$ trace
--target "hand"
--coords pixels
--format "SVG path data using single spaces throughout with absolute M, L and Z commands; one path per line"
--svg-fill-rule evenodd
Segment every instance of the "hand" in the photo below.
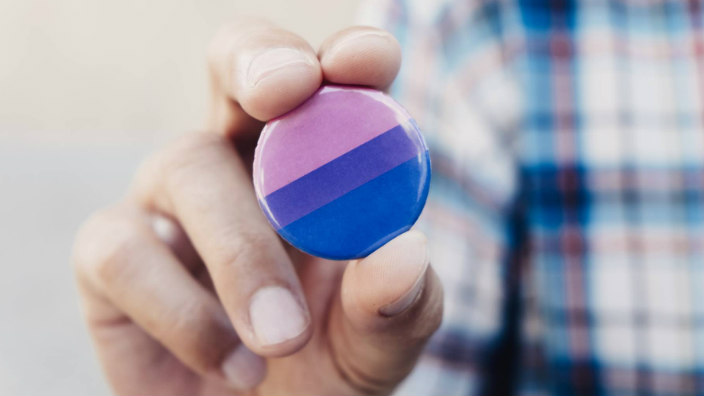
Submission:
M 392 35 L 370 27 L 354 27 L 335 34 L 324 43 L 318 54 L 302 38 L 262 21 L 246 21 L 222 29 L 209 50 L 214 102 L 208 132 L 186 137 L 147 160 L 138 173 L 132 188 L 123 201 L 92 216 L 79 230 L 74 251 L 74 263 L 85 315 L 107 378 L 118 394 L 185 394 L 340 395 L 389 393 L 411 370 L 428 337 L 438 328 L 442 314 L 442 289 L 429 264 L 425 236 L 414 230 L 399 236 L 365 259 L 345 263 L 328 261 L 306 255 L 282 243 L 263 217 L 254 194 L 249 166 L 261 122 L 291 110 L 316 91 L 323 81 L 387 88 L 400 66 L 400 48 Z

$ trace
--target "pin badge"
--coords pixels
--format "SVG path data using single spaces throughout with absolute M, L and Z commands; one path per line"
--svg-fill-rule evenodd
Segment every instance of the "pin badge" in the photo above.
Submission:
M 410 229 L 420 215 L 427 197 L 431 172 L 428 149 L 418 127 L 406 110 L 386 94 L 372 89 L 341 86 L 324 86 L 299 107 L 284 115 L 268 122 L 261 133 L 255 153 L 253 173 L 255 189 L 260 206 L 271 224 L 286 241 L 304 252 L 320 257 L 339 260 L 365 257 L 396 236 Z

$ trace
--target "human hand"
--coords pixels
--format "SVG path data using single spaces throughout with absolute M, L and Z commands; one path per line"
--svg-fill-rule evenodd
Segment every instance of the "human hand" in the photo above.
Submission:
M 428 337 L 438 328 L 442 314 L 442 288 L 428 261 L 425 237 L 417 230 L 402 234 L 363 260 L 335 262 L 308 256 L 282 243 L 261 212 L 253 191 L 250 164 L 261 123 L 295 108 L 326 82 L 387 88 L 400 66 L 400 46 L 390 34 L 370 27 L 351 27 L 328 38 L 317 54 L 302 38 L 262 21 L 240 21 L 222 29 L 211 45 L 209 59 L 213 88 L 213 104 L 208 132 L 186 137 L 152 156 L 139 170 L 131 190 L 121 202 L 92 216 L 79 230 L 74 249 L 74 265 L 87 322 L 108 380 L 118 394 L 178 394 L 197 395 L 220 394 L 310 395 L 387 394 L 410 372 Z

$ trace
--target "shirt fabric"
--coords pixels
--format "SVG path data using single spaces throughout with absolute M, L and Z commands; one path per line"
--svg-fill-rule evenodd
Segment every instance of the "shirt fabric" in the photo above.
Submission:
M 698 1 L 653 0 L 589 1 L 372 0 L 362 12 L 366 21 L 389 30 L 401 41 L 404 57 L 400 74 L 391 92 L 414 115 L 429 143 L 433 169 L 430 198 L 418 226 L 429 235 L 432 263 L 445 287 L 445 316 L 413 374 L 396 391 L 402 395 L 677 395 L 704 394 L 704 6 Z

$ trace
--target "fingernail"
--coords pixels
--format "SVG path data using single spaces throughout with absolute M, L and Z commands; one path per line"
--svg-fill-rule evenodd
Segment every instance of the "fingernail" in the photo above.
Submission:
M 347 50 L 356 51 L 360 47 L 368 48 L 370 44 L 370 40 L 376 40 L 384 45 L 394 38 L 388 33 L 375 30 L 360 30 L 349 33 L 342 39 L 335 44 L 328 52 L 328 56 L 334 56 L 340 51 Z
M 420 297 L 424 289 L 426 273 L 430 262 L 426 239 L 422 234 L 418 234 L 420 241 L 417 243 L 422 243 L 425 254 L 422 259 L 421 269 L 417 278 L 411 288 L 395 301 L 379 308 L 379 313 L 383 316 L 391 317 L 399 314 L 413 305 Z
M 252 298 L 250 308 L 250 319 L 256 337 L 262 345 L 274 345 L 295 338 L 305 331 L 309 320 L 307 315 L 288 289 L 277 286 L 269 286 L 258 290 Z
M 248 390 L 253 388 L 259 384 L 263 379 L 266 373 L 266 366 L 263 358 L 253 353 L 241 343 L 222 363 L 222 371 L 227 381 L 233 388 L 241 390 Z
M 299 50 L 291 48 L 282 47 L 268 50 L 254 57 L 249 64 L 247 72 L 247 80 L 250 86 L 255 86 L 268 77 L 276 73 L 281 72 L 296 66 L 314 66 L 313 59 L 307 54 Z
M 397 300 L 380 308 L 379 313 L 383 316 L 391 317 L 397 315 L 410 307 L 418 299 L 422 292 L 425 284 L 425 270 L 420 277 L 415 283 L 411 289 Z

